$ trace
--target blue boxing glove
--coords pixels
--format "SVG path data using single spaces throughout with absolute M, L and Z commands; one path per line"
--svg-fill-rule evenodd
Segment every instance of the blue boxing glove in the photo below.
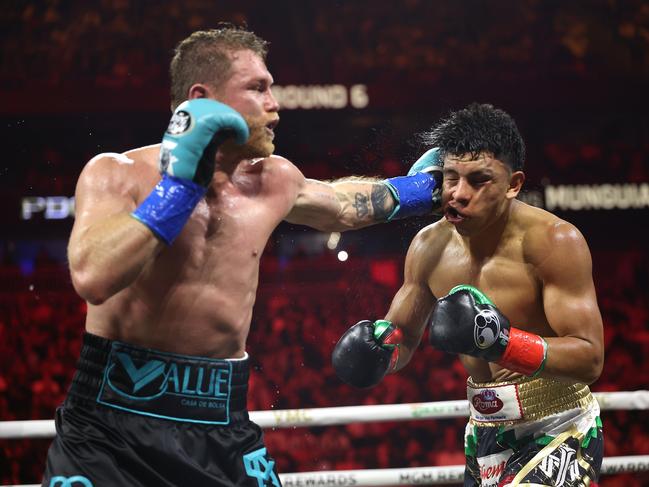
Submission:
M 415 216 L 430 214 L 441 208 L 442 172 L 443 163 L 440 158 L 440 152 L 438 148 L 433 148 L 424 153 L 412 166 L 407 175 L 387 179 L 383 182 L 388 188 L 394 197 L 396 204 L 394 210 L 388 217 L 387 221 Z
M 131 215 L 151 229 L 162 240 L 169 246 L 179 234 L 199 201 L 205 194 L 213 176 L 215 165 L 215 155 L 219 145 L 228 138 L 233 137 L 238 144 L 245 143 L 249 135 L 248 125 L 238 112 L 226 105 L 210 99 L 202 98 L 183 102 L 175 110 L 162 141 L 159 164 L 162 178 L 150 194 Z

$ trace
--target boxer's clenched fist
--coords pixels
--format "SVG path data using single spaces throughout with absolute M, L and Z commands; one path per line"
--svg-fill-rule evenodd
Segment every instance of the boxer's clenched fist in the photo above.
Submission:
M 245 143 L 249 135 L 249 130 L 245 121 L 237 111 L 222 103 L 209 99 L 201 98 L 183 102 L 178 106 L 173 115 L 163 138 L 160 153 L 160 167 L 161 173 L 181 179 L 191 181 L 205 187 L 209 186 L 214 170 L 214 157 L 218 146 L 226 139 L 232 137 L 240 144 Z
M 466 284 L 454 287 L 447 296 L 440 298 L 432 315 L 429 330 L 429 341 L 435 348 L 449 352 L 470 355 L 492 362 L 496 362 L 504 367 L 530 376 L 537 375 L 542 371 L 547 355 L 547 343 L 539 336 L 511 326 L 509 320 L 491 301 L 488 297 L 475 287 Z
M 162 141 L 159 164 L 162 178 L 151 193 L 131 215 L 151 229 L 158 238 L 170 245 L 181 231 L 196 205 L 204 195 L 213 175 L 215 164 L 215 155 L 219 145 L 227 138 L 234 137 L 237 143 L 242 144 L 248 139 L 249 131 L 247 124 L 238 112 L 226 105 L 210 99 L 201 98 L 183 102 L 175 110 Z

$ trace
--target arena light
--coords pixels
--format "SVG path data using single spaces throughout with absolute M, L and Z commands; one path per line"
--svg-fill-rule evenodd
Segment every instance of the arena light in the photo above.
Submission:
M 329 237 L 327 241 L 326 245 L 328 249 L 333 250 L 337 247 L 338 243 L 340 242 L 341 234 L 340 232 L 332 232 Z
M 339 261 L 343 262 L 347 261 L 347 260 L 349 256 L 347 252 L 343 250 L 342 250 L 338 252 L 337 256 Z

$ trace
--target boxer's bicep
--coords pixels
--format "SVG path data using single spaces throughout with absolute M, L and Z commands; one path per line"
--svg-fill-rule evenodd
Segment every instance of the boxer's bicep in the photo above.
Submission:
M 555 371 L 556 375 L 569 377 L 571 373 L 578 372 L 574 377 L 589 383 L 598 376 L 603 362 L 603 325 L 592 277 L 592 262 L 590 252 L 583 236 L 573 226 L 566 226 L 557 230 L 552 237 L 553 251 L 538 269 L 543 282 L 543 304 L 546 317 L 551 328 L 557 336 L 545 338 L 549 347 L 546 368 L 548 372 Z
M 97 161 L 86 166 L 80 176 L 75 191 L 75 226 L 83 227 L 119 213 L 127 213 L 133 211 L 137 205 L 131 186 L 126 180 L 126 175 L 120 174 L 120 170 L 112 172 L 110 163 L 106 161 Z
M 125 217 L 134 210 L 137 204 L 133 189 L 132 179 L 126 169 L 121 167 L 111 156 L 96 157 L 86 165 L 77 182 L 75 193 L 75 220 L 72 231 L 70 245 L 74 246 L 92 228 L 99 228 L 119 214 Z
M 539 267 L 539 272 L 543 282 L 543 304 L 545 313 L 550 325 L 558 336 L 572 336 L 581 337 L 587 340 L 591 340 L 601 335 L 602 321 L 597 302 L 592 275 L 592 262 L 590 252 L 582 235 L 574 227 L 561 230 L 561 234 L 557 235 L 553 238 L 553 251 L 546 261 Z
M 72 280 L 78 293 L 90 302 L 100 302 L 124 287 L 136 277 L 145 263 L 161 245 L 150 230 L 129 214 L 137 205 L 132 174 L 107 159 L 93 160 L 86 166 L 79 179 L 75 193 L 75 220 L 68 246 L 68 258 Z

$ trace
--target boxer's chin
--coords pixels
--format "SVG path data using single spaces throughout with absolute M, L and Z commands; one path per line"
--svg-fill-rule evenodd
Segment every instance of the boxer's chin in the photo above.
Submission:
M 275 148 L 272 137 L 267 135 L 265 130 L 252 130 L 250 137 L 242 149 L 246 152 L 245 157 L 250 158 L 267 157 L 273 154 Z
M 272 141 L 265 140 L 260 140 L 256 141 L 251 141 L 242 149 L 248 152 L 245 157 L 248 158 L 252 158 L 267 157 L 273 154 L 275 147 Z
M 221 146 L 220 150 L 225 153 L 240 160 L 241 159 L 264 158 L 274 154 L 274 145 L 271 141 L 255 140 L 249 140 L 243 145 L 238 145 L 232 141 L 228 141 Z

